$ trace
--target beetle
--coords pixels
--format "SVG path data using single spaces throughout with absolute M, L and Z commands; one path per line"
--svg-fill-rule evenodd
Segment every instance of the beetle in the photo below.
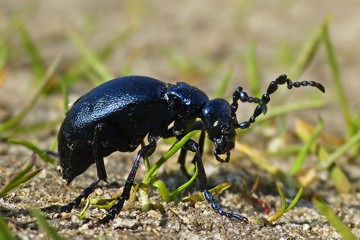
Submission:
M 91 165 L 95 163 L 97 172 L 97 179 L 69 204 L 62 207 L 60 211 L 69 211 L 74 207 L 79 205 L 82 198 L 87 198 L 94 190 L 100 181 L 108 182 L 103 158 L 116 151 L 125 152 L 134 152 L 147 135 L 148 144 L 141 147 L 137 154 L 125 184 L 124 189 L 119 200 L 111 209 L 105 217 L 99 220 L 98 224 L 109 223 L 121 210 L 125 201 L 129 199 L 130 192 L 141 159 L 149 156 L 155 151 L 158 138 L 164 138 L 175 137 L 179 141 L 189 130 L 198 129 L 202 132 L 198 142 L 189 139 L 182 148 L 179 157 L 180 169 L 185 175 L 189 176 L 185 169 L 185 159 L 187 151 L 194 152 L 193 163 L 198 167 L 198 184 L 205 198 L 217 213 L 231 219 L 237 219 L 246 223 L 248 222 L 247 218 L 239 214 L 223 210 L 208 191 L 207 179 L 202 160 L 202 151 L 206 132 L 209 138 L 214 144 L 214 157 L 221 162 L 228 162 L 230 158 L 230 152 L 235 146 L 236 128 L 244 129 L 249 128 L 259 115 L 266 112 L 270 97 L 280 86 L 286 84 L 288 89 L 304 86 L 313 86 L 325 93 L 325 86 L 313 81 L 292 82 L 284 73 L 270 83 L 266 91 L 261 98 L 251 97 L 240 87 L 236 88 L 232 96 L 232 104 L 221 98 L 210 99 L 202 90 L 183 82 L 179 82 L 175 84 L 165 83 L 159 80 L 144 76 L 130 76 L 122 77 L 108 81 L 96 87 L 78 99 L 68 111 L 58 133 L 58 150 L 60 159 L 59 166 L 64 180 L 66 180 L 69 185 L 75 177 L 82 174 Z M 239 101 L 257 104 L 252 116 L 246 121 L 239 123 L 236 116 Z

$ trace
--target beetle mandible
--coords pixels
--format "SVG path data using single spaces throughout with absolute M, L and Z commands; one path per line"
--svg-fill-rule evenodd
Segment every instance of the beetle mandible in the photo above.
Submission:
M 78 99 L 68 111 L 58 133 L 58 148 L 60 160 L 59 166 L 63 177 L 69 185 L 75 177 L 81 174 L 92 164 L 96 163 L 97 179 L 75 199 L 67 205 L 62 207 L 60 211 L 69 211 L 75 206 L 79 205 L 82 198 L 87 198 L 94 190 L 100 181 L 108 181 L 103 158 L 116 151 L 125 152 L 134 152 L 144 139 L 148 135 L 148 144 L 140 148 L 133 164 L 120 199 L 99 223 L 106 223 L 112 220 L 121 210 L 125 201 L 129 199 L 130 192 L 141 158 L 150 156 L 156 148 L 157 140 L 161 138 L 175 137 L 179 141 L 189 130 L 196 129 L 202 130 L 199 141 L 188 140 L 181 150 L 179 160 L 181 171 L 188 176 L 185 167 L 185 159 L 187 150 L 195 153 L 193 162 L 198 167 L 198 184 L 206 199 L 214 210 L 230 219 L 234 218 L 247 223 L 247 218 L 237 213 L 228 212 L 223 210 L 208 191 L 207 179 L 202 160 L 202 155 L 205 133 L 214 144 L 214 155 L 219 162 L 228 162 L 230 158 L 230 152 L 235 146 L 236 128 L 247 129 L 261 113 L 265 114 L 271 95 L 277 90 L 279 85 L 286 84 L 288 89 L 304 86 L 313 86 L 325 93 L 325 88 L 319 83 L 311 81 L 292 82 L 284 73 L 270 83 L 266 91 L 261 98 L 251 97 L 239 87 L 234 91 L 232 104 L 220 98 L 210 100 L 204 92 L 195 87 L 183 82 L 169 84 L 146 76 L 127 76 L 108 81 L 96 87 Z M 236 112 L 238 108 L 238 101 L 256 103 L 257 105 L 252 116 L 246 121 L 238 123 Z M 201 120 L 195 122 L 197 118 Z

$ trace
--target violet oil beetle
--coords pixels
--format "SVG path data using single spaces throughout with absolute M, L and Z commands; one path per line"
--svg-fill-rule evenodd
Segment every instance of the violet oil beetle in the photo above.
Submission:
M 97 179 L 75 199 L 67 205 L 62 207 L 60 211 L 70 211 L 74 206 L 78 206 L 82 198 L 87 198 L 94 190 L 100 181 L 108 181 L 103 158 L 116 151 L 123 152 L 134 152 L 147 135 L 148 144 L 140 148 L 127 178 L 124 189 L 119 200 L 99 223 L 106 223 L 112 220 L 121 210 L 125 201 L 129 199 L 130 192 L 138 168 L 142 158 L 150 156 L 156 149 L 158 138 L 176 137 L 178 141 L 187 133 L 187 129 L 198 129 L 202 131 L 199 141 L 189 140 L 181 149 L 179 160 L 181 171 L 188 176 L 185 167 L 186 151 L 194 152 L 194 162 L 198 169 L 198 185 L 210 205 L 218 214 L 247 223 L 247 218 L 237 213 L 228 212 L 222 209 L 209 192 L 207 179 L 202 160 L 205 132 L 214 145 L 214 157 L 221 162 L 228 162 L 230 158 L 230 152 L 235 146 L 236 128 L 244 129 L 249 128 L 259 115 L 266 112 L 270 97 L 280 86 L 286 84 L 288 89 L 306 86 L 315 87 L 325 93 L 325 88 L 319 83 L 312 81 L 293 82 L 285 75 L 280 75 L 276 80 L 272 81 L 261 98 L 251 97 L 239 87 L 234 91 L 231 104 L 222 98 L 210 99 L 202 90 L 183 82 L 169 84 L 146 76 L 127 76 L 108 81 L 93 89 L 78 99 L 68 111 L 59 131 L 58 136 L 58 149 L 60 160 L 59 166 L 62 172 L 62 177 L 69 185 L 75 177 L 83 173 L 92 164 L 96 163 Z M 236 116 L 239 101 L 257 104 L 252 116 L 246 121 L 239 123 Z

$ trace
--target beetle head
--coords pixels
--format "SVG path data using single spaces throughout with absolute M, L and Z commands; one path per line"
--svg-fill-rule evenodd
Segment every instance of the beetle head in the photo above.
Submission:
M 88 154 L 89 151 L 78 151 L 83 149 L 79 148 L 78 144 L 74 143 L 70 143 L 69 141 L 63 142 L 64 139 L 58 138 L 59 141 L 58 148 L 60 160 L 58 167 L 58 171 L 62 174 L 62 179 L 65 180 L 68 185 L 72 182 L 73 179 L 84 172 L 92 163 L 93 156 Z
M 214 154 L 217 160 L 221 162 L 228 162 L 230 158 L 230 150 L 234 148 L 235 144 L 235 128 L 232 122 L 231 112 L 231 108 L 229 103 L 223 99 L 218 98 L 208 101 L 202 111 L 202 119 L 204 123 L 205 129 L 208 134 L 208 138 L 214 143 L 215 147 Z M 222 159 L 219 155 L 226 154 L 226 158 Z

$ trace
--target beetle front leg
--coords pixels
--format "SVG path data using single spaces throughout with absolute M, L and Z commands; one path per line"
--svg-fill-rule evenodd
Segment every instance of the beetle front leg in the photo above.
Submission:
M 203 191 L 205 199 L 210 203 L 211 207 L 219 214 L 222 216 L 225 216 L 230 219 L 234 218 L 239 220 L 245 223 L 248 223 L 248 218 L 244 217 L 237 213 L 228 212 L 222 209 L 218 203 L 215 200 L 211 194 L 208 189 L 207 182 L 206 172 L 205 171 L 201 157 L 200 148 L 198 144 L 194 141 L 193 140 L 189 140 L 184 146 L 186 149 L 195 153 L 195 163 L 197 164 L 198 172 L 198 182 L 200 190 Z

